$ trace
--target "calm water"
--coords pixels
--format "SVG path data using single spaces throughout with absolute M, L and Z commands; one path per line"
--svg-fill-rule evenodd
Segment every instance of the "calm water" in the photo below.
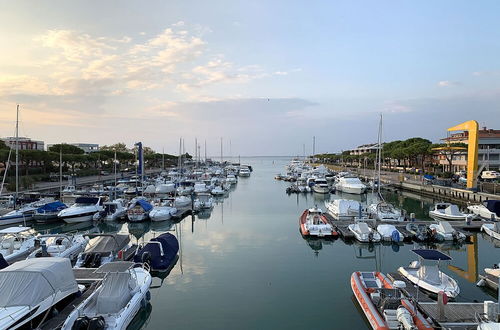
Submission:
M 346 244 L 341 240 L 305 240 L 299 233 L 298 218 L 303 210 L 315 204 L 322 205 L 326 197 L 314 195 L 285 195 L 285 189 L 289 183 L 274 180 L 274 175 L 284 171 L 288 158 L 253 158 L 243 160 L 254 167 L 251 178 L 240 178 L 236 189 L 204 219 L 187 217 L 178 224 L 164 223 L 146 224 L 111 224 L 102 229 L 109 230 L 128 229 L 137 239 L 150 237 L 152 231 L 174 230 L 181 243 L 181 258 L 169 276 L 163 280 L 155 278 L 153 282 L 151 306 L 142 312 L 135 321 L 134 328 L 163 329 L 272 329 L 280 328 L 301 329 L 313 327 L 319 329 L 363 329 L 368 327 L 354 302 L 349 282 L 351 273 L 356 270 L 395 272 L 397 268 L 414 260 L 411 244 L 397 247 L 381 245 L 368 246 L 355 243 Z M 475 286 L 478 272 L 499 261 L 499 250 L 481 234 L 476 234 L 475 244 L 439 247 L 452 256 L 453 262 L 441 266 L 444 271 L 458 280 L 462 292 L 458 300 L 491 299 L 493 294 Z M 416 196 L 389 194 L 386 198 L 422 219 L 427 218 L 427 211 L 432 200 L 422 201 Z M 373 196 L 344 195 L 343 198 L 372 201 Z M 329 198 L 340 198 L 332 194 Z

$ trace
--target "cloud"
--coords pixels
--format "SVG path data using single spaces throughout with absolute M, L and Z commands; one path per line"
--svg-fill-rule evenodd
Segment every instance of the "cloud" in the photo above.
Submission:
M 444 81 L 440 81 L 436 84 L 440 87 L 446 87 L 457 86 L 461 85 L 461 83 L 456 81 L 450 81 L 446 80 Z

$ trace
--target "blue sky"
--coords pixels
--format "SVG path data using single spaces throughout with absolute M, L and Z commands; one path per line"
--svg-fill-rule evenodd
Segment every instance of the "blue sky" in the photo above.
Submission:
M 195 138 L 208 143 L 210 150 L 217 150 L 220 137 L 231 142 L 233 155 L 274 155 L 301 154 L 304 143 L 310 152 L 312 136 L 317 136 L 317 152 L 333 152 L 376 140 L 378 113 L 384 113 L 384 139 L 389 140 L 420 136 L 435 140 L 445 136 L 447 127 L 472 119 L 493 128 L 500 128 L 500 22 L 498 18 L 500 3 L 491 1 L 129 1 L 2 1 L 0 42 L 0 135 L 12 135 L 15 105 L 21 103 L 22 133 L 47 142 L 91 142 L 106 144 L 122 141 L 128 144 L 139 141 L 158 150 L 177 153 L 178 137 L 185 137 L 188 152 Z

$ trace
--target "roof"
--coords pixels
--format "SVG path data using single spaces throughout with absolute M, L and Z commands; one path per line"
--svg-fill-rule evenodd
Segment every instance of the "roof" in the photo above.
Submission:
M 452 258 L 446 254 L 443 253 L 437 250 L 425 249 L 414 249 L 412 251 L 421 257 L 426 260 L 452 260 Z

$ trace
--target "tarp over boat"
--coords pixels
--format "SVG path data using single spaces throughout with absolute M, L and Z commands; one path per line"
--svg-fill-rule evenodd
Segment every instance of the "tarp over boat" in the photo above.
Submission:
M 500 217 L 500 200 L 490 200 L 486 201 L 486 206 L 488 210 L 494 213 L 498 216 Z
M 48 203 L 38 208 L 37 211 L 39 213 L 46 213 L 59 211 L 68 207 L 63 203 L 59 201 L 55 201 L 55 202 Z
M 137 199 L 135 202 L 135 203 L 131 208 L 138 205 L 139 206 L 146 212 L 152 211 L 153 207 L 150 203 L 145 200 L 141 199 Z
M 113 234 L 108 235 L 100 235 L 91 239 L 88 244 L 87 248 L 84 253 L 98 253 L 115 252 L 123 248 L 129 243 L 130 239 L 129 235 Z
M 45 258 L 36 258 L 19 261 L 8 267 L 0 270 L 0 307 L 25 306 L 35 306 L 45 299 L 58 291 L 63 292 L 71 291 L 75 293 L 78 289 L 71 266 L 70 260 L 66 258 L 50 257 Z
M 179 250 L 179 245 L 178 241 L 176 237 L 170 233 L 165 233 L 153 239 L 137 252 L 134 258 L 134 262 L 142 262 L 143 253 L 148 252 L 151 257 L 151 265 L 153 270 L 163 270 L 169 267 L 175 259 L 176 256 Z M 154 242 L 158 242 L 161 244 L 163 252 L 163 256 L 161 256 L 159 246 L 157 243 L 151 243 Z

